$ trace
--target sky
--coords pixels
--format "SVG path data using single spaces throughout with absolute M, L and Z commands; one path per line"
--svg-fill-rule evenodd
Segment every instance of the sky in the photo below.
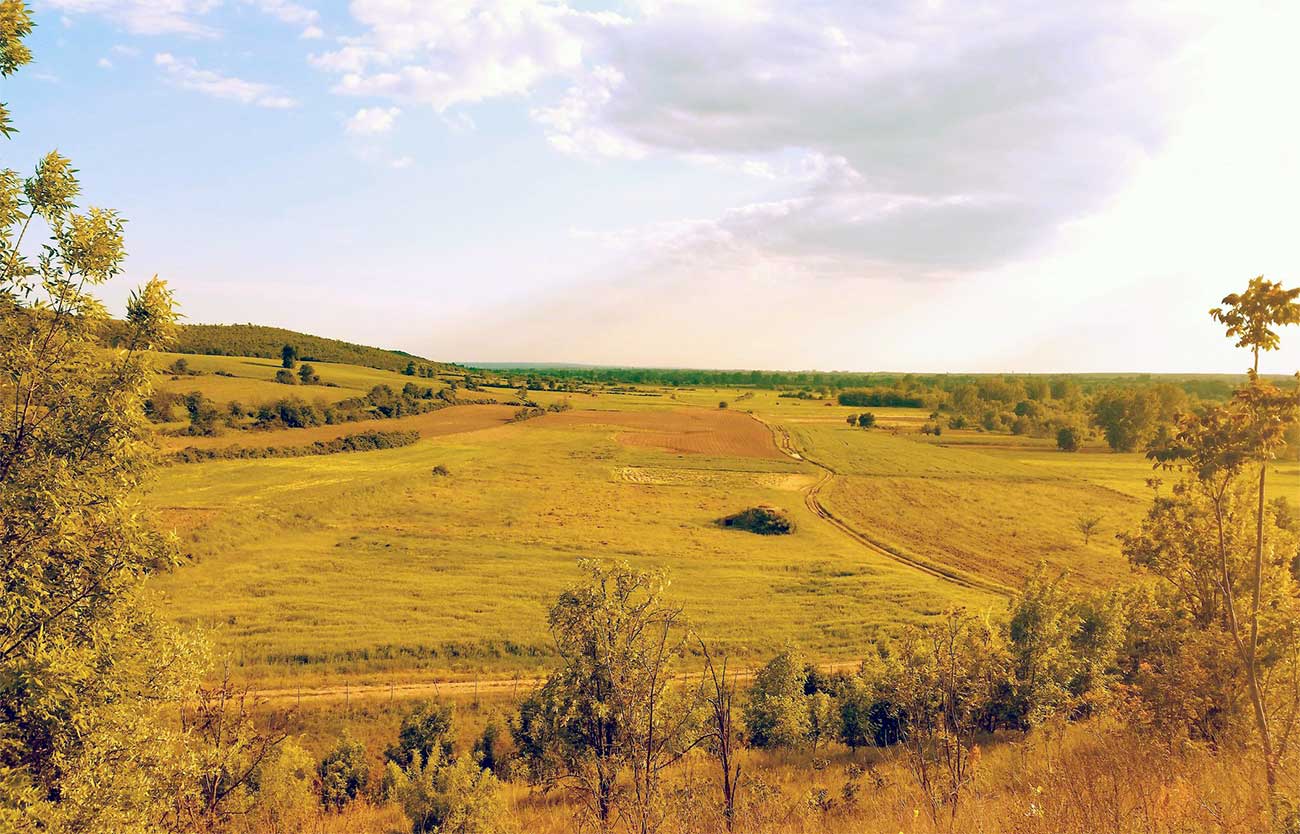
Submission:
M 117 208 L 127 219 L 128 273 L 103 293 L 120 307 L 129 287 L 157 274 L 169 281 L 190 321 L 265 323 L 460 362 L 554 362 L 689 367 L 942 372 L 1240 372 L 1249 362 L 1207 317 L 1207 310 L 1256 275 L 1300 284 L 1300 109 L 1296 105 L 1300 2 L 1269 2 L 970 2 L 670 0 L 31 0 L 39 27 L 29 40 L 36 61 L 0 85 L 20 132 L 3 147 L 4 165 L 25 170 L 55 147 L 81 169 L 84 204 Z M 1292 333 L 1263 369 L 1288 374 L 1300 365 L 1300 333 Z

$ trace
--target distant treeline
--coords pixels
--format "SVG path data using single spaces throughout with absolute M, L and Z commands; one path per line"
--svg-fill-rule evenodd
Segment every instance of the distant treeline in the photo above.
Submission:
M 1016 382 L 1027 388 L 1070 384 L 1085 394 L 1108 387 L 1142 387 L 1159 383 L 1171 384 L 1198 398 L 1220 400 L 1227 398 L 1244 377 L 1231 375 L 1097 374 L 929 374 L 816 371 L 719 370 L 630 368 L 513 368 L 484 371 L 487 377 L 525 381 L 530 389 L 551 388 L 553 383 L 612 385 L 660 385 L 678 387 L 745 387 L 817 391 L 830 395 L 844 390 L 890 388 L 909 390 L 922 389 L 949 391 L 961 385 L 978 385 L 992 381 Z
M 367 431 L 325 441 L 317 441 L 307 446 L 283 446 L 249 447 L 234 445 L 218 449 L 188 447 L 172 455 L 170 459 L 177 463 L 192 463 L 220 459 L 252 459 L 297 457 L 396 448 L 413 444 L 420 439 L 417 431 Z
M 180 353 L 210 355 L 246 356 L 280 360 L 286 343 L 297 348 L 297 358 L 302 361 L 343 363 L 399 372 L 403 372 L 412 361 L 443 370 L 451 366 L 400 351 L 383 349 L 305 334 L 282 328 L 248 324 L 213 325 L 209 324 L 181 325 L 172 350 Z M 125 323 L 113 321 L 107 338 L 110 344 L 119 344 L 125 331 Z

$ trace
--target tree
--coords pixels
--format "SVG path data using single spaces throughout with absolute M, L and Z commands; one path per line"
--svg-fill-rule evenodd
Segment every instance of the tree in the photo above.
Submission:
M 866 412 L 858 416 L 858 424 L 860 428 L 869 429 L 875 426 L 876 420 L 874 413 Z
M 185 396 L 184 402 L 191 422 L 185 433 L 194 436 L 211 436 L 217 434 L 216 422 L 219 415 L 216 403 L 198 391 L 194 391 Z
M 720 667 L 716 664 L 706 643 L 701 638 L 698 645 L 705 660 L 705 670 L 702 685 L 702 700 L 707 708 L 706 730 L 703 736 L 703 741 L 718 763 L 721 773 L 721 786 L 723 798 L 723 817 L 727 830 L 731 831 L 734 826 L 736 802 L 741 782 L 741 766 L 736 757 L 737 734 L 733 716 L 733 709 L 736 689 L 734 680 L 727 681 L 727 659 L 723 655 Z
M 1265 596 L 1265 493 L 1267 466 L 1285 444 L 1286 430 L 1300 419 L 1300 391 L 1288 395 L 1258 378 L 1260 352 L 1278 350 L 1281 339 L 1274 328 L 1300 323 L 1300 287 L 1287 289 L 1260 276 L 1251 280 L 1245 293 L 1226 295 L 1221 306 L 1210 311 L 1211 318 L 1225 326 L 1227 337 L 1237 339 L 1235 345 L 1251 350 L 1252 362 L 1247 386 L 1235 393 L 1236 410 L 1229 410 L 1225 416 L 1234 423 L 1226 434 L 1197 432 L 1194 425 L 1186 439 L 1192 441 L 1189 457 L 1201 463 L 1201 471 L 1211 475 L 1218 471 L 1232 477 L 1247 461 L 1258 466 L 1255 546 L 1249 586 L 1250 606 L 1244 614 L 1245 624 L 1240 622 L 1224 557 L 1224 588 L 1233 637 L 1246 669 L 1247 683 L 1263 754 L 1270 801 L 1275 819 L 1278 813 L 1277 770 L 1286 742 L 1275 749 L 1268 707 L 1264 697 L 1260 653 L 1261 611 Z
M 175 301 L 164 283 L 154 278 L 129 297 L 118 348 L 109 350 L 103 337 L 111 325 L 107 310 L 90 292 L 120 274 L 123 256 L 122 219 L 108 209 L 75 207 L 79 186 L 71 161 L 52 151 L 25 181 L 15 170 L 0 170 L 0 590 L 0 830 L 19 832 L 108 831 L 139 832 L 156 826 L 171 799 L 161 781 L 175 772 L 174 734 L 157 715 L 174 709 L 195 678 L 202 655 L 193 642 L 161 623 L 144 596 L 144 579 L 175 564 L 177 554 L 171 537 L 157 531 L 136 497 L 151 463 L 144 412 L 154 365 L 147 352 L 167 344 L 175 332 Z M 0 0 L 0 75 L 9 75 L 32 58 L 23 40 L 33 28 L 27 7 L 18 0 Z M 49 239 L 31 259 L 21 249 L 28 232 L 48 229 Z M 7 111 L 0 107 L 0 134 L 12 132 Z
M 940 823 L 941 813 L 946 808 L 950 830 L 955 821 L 960 803 L 973 780 L 979 756 L 975 738 L 1005 675 L 1005 662 L 996 649 L 998 641 L 988 622 L 957 612 L 950 612 L 938 624 L 908 630 L 890 652 L 890 660 L 879 672 L 879 692 L 892 706 L 901 726 L 907 764 L 926 800 L 926 808 L 936 826 Z
M 417 761 L 422 765 L 436 752 L 438 760 L 449 760 L 452 756 L 454 748 L 453 718 L 451 706 L 430 701 L 419 705 L 404 717 L 400 727 L 397 743 L 385 750 L 385 759 L 401 766 Z
M 181 726 L 193 759 L 192 770 L 178 797 L 178 817 L 188 830 L 221 830 L 233 817 L 245 815 L 254 807 L 255 774 L 266 764 L 273 761 L 280 745 L 287 737 L 281 716 L 272 716 L 269 727 L 260 727 L 253 719 L 257 707 L 247 689 L 234 686 L 227 667 L 219 684 L 209 687 L 199 687 L 193 704 L 181 707 Z
M 281 384 L 292 385 L 296 384 L 297 381 L 293 373 L 289 370 L 282 368 L 275 373 L 274 381 Z
M 728 408 L 728 403 L 725 401 L 719 401 L 718 406 L 719 410 L 724 410 Z
M 1078 432 L 1072 427 L 1065 426 L 1058 429 L 1056 437 L 1056 442 L 1059 450 L 1067 452 L 1075 452 L 1079 449 L 1080 445 Z
M 406 366 L 402 372 L 404 375 L 411 376 L 416 376 L 416 366 L 414 361 L 408 361 Z
M 659 573 L 638 571 L 623 563 L 606 565 L 586 559 L 580 563 L 586 580 L 562 593 L 549 614 L 549 624 L 562 665 L 522 706 L 512 732 L 531 781 L 544 787 L 565 786 L 580 799 L 605 831 L 627 797 L 632 807 L 623 809 L 643 833 L 657 826 L 662 772 L 699 742 L 687 736 L 692 712 L 671 687 L 673 662 L 681 655 L 686 637 L 680 609 L 664 600 L 668 580 Z M 631 773 L 632 795 L 628 798 L 621 782 L 625 773 Z
M 1144 390 L 1120 389 L 1110 389 L 1097 395 L 1091 406 L 1091 418 L 1094 425 L 1102 430 L 1107 443 L 1113 452 L 1132 452 L 1146 440 L 1155 429 L 1157 406 L 1151 392 Z
M 281 350 L 282 366 L 285 369 L 293 369 L 297 363 L 299 355 L 297 348 L 289 344 L 285 344 Z
M 757 673 L 748 693 L 749 697 L 742 714 L 749 744 L 759 748 L 797 747 L 808 738 L 810 730 L 810 716 L 805 693 L 805 665 L 803 656 L 793 649 L 787 649 L 772 659 Z
M 322 803 L 327 808 L 337 810 L 358 797 L 365 788 L 368 781 L 368 771 L 365 745 L 345 734 L 334 749 L 323 757 L 318 767 Z
M 319 384 L 320 378 L 311 364 L 307 363 L 302 363 L 297 373 L 302 385 L 310 385 Z
M 1102 518 L 1098 515 L 1085 515 L 1077 518 L 1075 524 L 1077 530 L 1083 535 L 1085 546 L 1089 544 L 1092 536 L 1098 532 Z
M 846 418 L 847 424 L 852 427 L 857 427 L 858 414 L 849 414 Z

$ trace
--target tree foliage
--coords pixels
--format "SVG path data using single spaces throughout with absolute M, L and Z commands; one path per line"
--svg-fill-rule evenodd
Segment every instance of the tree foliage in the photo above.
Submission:
M 167 807 L 173 736 L 157 713 L 188 689 L 200 656 L 192 644 L 157 621 L 142 585 L 145 578 L 172 565 L 177 557 L 172 538 L 157 531 L 134 497 L 150 463 L 143 408 L 152 369 L 144 353 L 167 343 L 175 331 L 174 299 L 163 282 L 154 279 L 130 296 L 119 349 L 106 351 L 102 340 L 109 314 L 90 291 L 119 275 L 123 258 L 122 221 L 112 210 L 76 208 L 79 186 L 71 161 L 52 151 L 26 180 L 10 168 L 0 172 L 0 829 L 8 831 L 145 831 L 155 826 Z M 24 3 L 6 0 L 0 3 L 0 73 L 8 75 L 31 58 L 21 39 L 32 29 Z M 49 239 L 32 255 L 23 245 L 36 229 L 48 229 Z

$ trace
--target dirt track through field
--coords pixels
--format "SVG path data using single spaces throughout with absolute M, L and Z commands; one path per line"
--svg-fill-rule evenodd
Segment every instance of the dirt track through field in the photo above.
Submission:
M 874 540 L 866 534 L 850 525 L 831 512 L 821 500 L 819 493 L 833 481 L 837 474 L 833 469 L 808 457 L 806 453 L 798 449 L 787 431 L 782 427 L 768 423 L 757 416 L 751 415 L 756 422 L 768 428 L 776 446 L 785 454 L 794 459 L 808 463 L 818 468 L 822 474 L 817 481 L 804 489 L 805 504 L 812 513 L 861 545 L 876 553 L 932 576 L 966 587 L 1005 595 L 1010 592 L 1005 586 L 943 566 L 909 556 Z
M 527 677 L 491 678 L 477 680 L 431 680 L 400 683 L 344 685 L 310 688 L 283 687 L 254 690 L 250 693 L 266 706 L 277 707 L 297 706 L 303 703 L 318 703 L 390 700 L 407 700 L 419 698 L 440 698 L 461 699 L 510 693 L 512 697 L 525 694 L 544 683 L 545 678 L 534 676 Z M 819 670 L 830 672 L 855 670 L 860 666 L 860 660 L 816 664 Z M 734 674 L 735 680 L 752 680 L 757 670 L 749 667 Z M 677 681 L 699 680 L 700 673 L 678 673 Z

